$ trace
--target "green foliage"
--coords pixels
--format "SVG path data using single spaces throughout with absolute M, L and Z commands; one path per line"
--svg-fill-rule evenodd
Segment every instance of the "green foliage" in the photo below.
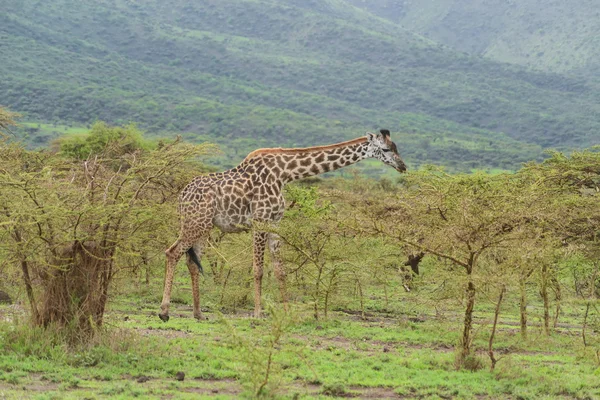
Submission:
M 469 369 L 477 368 L 478 362 L 471 352 L 473 341 L 473 311 L 477 301 L 495 299 L 507 289 L 521 291 L 521 333 L 525 337 L 527 304 L 525 285 L 529 279 L 537 281 L 544 304 L 544 327 L 546 335 L 550 335 L 550 290 L 554 291 L 557 302 L 555 316 L 559 317 L 563 286 L 559 281 L 557 262 L 569 257 L 574 252 L 586 252 L 592 258 L 598 248 L 596 239 L 600 220 L 596 187 L 598 175 L 597 153 L 586 151 L 567 157 L 558 152 L 542 164 L 533 164 L 516 174 L 449 174 L 434 168 L 404 175 L 399 191 L 367 190 L 349 199 L 355 218 L 350 224 L 359 234 L 382 235 L 416 251 L 438 257 L 444 267 L 439 269 L 436 278 L 444 281 L 436 295 L 441 299 L 458 298 L 465 306 L 463 333 L 458 342 L 457 366 Z M 595 278 L 598 268 L 592 268 L 586 280 L 589 293 L 596 287 Z M 490 339 L 490 358 L 494 361 Z
M 241 381 L 249 390 L 250 398 L 276 398 L 276 392 L 281 376 L 281 366 L 275 360 L 287 332 L 290 329 L 294 315 L 272 305 L 268 305 L 266 310 L 269 315 L 268 328 L 260 337 L 254 334 L 248 335 L 238 331 L 223 317 L 222 322 L 228 327 L 231 344 L 239 353 L 239 359 L 242 364 L 241 375 Z
M 143 138 L 142 134 L 135 125 L 131 124 L 127 126 L 119 127 L 112 127 L 103 122 L 96 122 L 87 134 L 66 136 L 57 139 L 57 144 L 61 154 L 67 157 L 83 160 L 88 158 L 92 155 L 97 155 L 103 153 L 108 157 L 116 157 L 142 150 L 150 150 L 152 145 L 149 141 Z
M 166 247 L 167 237 L 157 235 L 157 231 L 170 231 L 170 223 L 177 220 L 173 203 L 179 192 L 198 171 L 191 159 L 210 152 L 210 146 L 194 146 L 171 142 L 153 150 L 145 151 L 137 147 L 142 141 L 140 133 L 133 127 L 113 128 L 98 123 L 88 137 L 87 149 L 66 146 L 75 158 L 57 157 L 48 152 L 28 151 L 16 144 L 0 143 L 0 203 L 3 211 L 0 215 L 0 252 L 4 257 L 4 262 L 20 266 L 34 323 L 46 327 L 56 323 L 72 334 L 74 341 L 91 337 L 102 324 L 110 282 L 118 271 L 140 263 L 156 250 L 156 244 Z M 84 163 L 80 163 L 79 156 L 90 158 Z M 38 283 L 33 283 L 32 276 L 39 276 Z
M 351 291 L 360 304 L 360 311 L 364 315 L 365 294 L 363 288 L 367 281 L 375 280 L 379 284 L 389 278 L 389 271 L 383 271 L 381 267 L 390 264 L 389 248 L 386 242 L 377 240 L 372 237 L 355 237 L 354 233 L 345 226 L 347 217 L 351 219 L 346 208 L 338 209 L 332 205 L 334 197 L 328 192 L 321 193 L 314 187 L 293 186 L 287 189 L 289 209 L 279 226 L 273 229 L 287 245 L 284 253 L 285 265 L 295 265 L 294 274 L 303 284 L 299 287 L 301 296 L 311 298 L 314 319 L 327 318 L 330 310 L 348 306 L 343 299 Z M 368 254 L 368 259 L 363 259 L 359 254 Z
M 10 126 L 14 126 L 15 124 L 15 119 L 19 117 L 19 114 L 13 113 L 6 109 L 0 106 L 0 131 L 5 130 Z
M 349 2 L 425 35 L 429 38 L 464 52 L 483 55 L 501 62 L 514 63 L 541 70 L 556 72 L 565 72 L 577 74 L 597 75 L 600 67 L 600 59 L 595 49 L 598 44 L 595 40 L 597 24 L 597 20 L 600 15 L 592 3 L 579 2 L 574 5 L 560 2 L 548 3 L 538 0 L 526 0 L 511 2 L 500 2 L 482 3 L 476 0 L 455 1 L 451 0 L 437 0 L 433 3 L 413 2 L 409 3 L 390 0 L 350 0 Z
M 584 194 L 591 197 L 600 191 L 600 145 L 595 147 L 581 151 L 575 151 L 568 155 L 561 152 L 554 151 L 550 153 L 550 157 L 541 164 L 529 163 L 524 170 L 524 173 L 529 173 L 533 175 L 538 179 L 542 179 L 546 182 L 561 189 L 570 191 L 571 193 Z
M 534 72 L 456 53 L 343 2 L 230 1 L 192 4 L 173 0 L 111 3 L 61 1 L 48 3 L 12 0 L 6 3 L 0 22 L 7 53 L 11 54 L 0 66 L 0 73 L 8 78 L 0 81 L 1 102 L 24 114 L 29 121 L 84 126 L 100 119 L 117 125 L 137 121 L 143 129 L 157 136 L 183 132 L 188 140 L 215 142 L 223 146 L 225 157 L 216 160 L 223 168 L 234 165 L 256 147 L 322 145 L 362 135 L 365 131 L 385 127 L 396 133 L 394 139 L 411 168 L 427 163 L 446 164 L 452 171 L 495 168 L 515 170 L 525 161 L 542 158 L 544 148 L 593 145 L 600 126 L 593 110 L 597 110 L 597 84 L 568 77 Z M 31 145 L 39 146 L 49 139 L 46 129 L 26 128 Z M 381 167 L 369 167 L 369 174 L 380 174 Z
M 317 188 L 313 186 L 308 188 L 296 185 L 289 185 L 285 187 L 288 202 L 289 200 L 290 206 L 285 214 L 291 218 L 301 215 L 310 218 L 317 217 L 326 214 L 331 210 L 332 206 L 331 202 L 326 200 L 321 200 L 318 195 Z

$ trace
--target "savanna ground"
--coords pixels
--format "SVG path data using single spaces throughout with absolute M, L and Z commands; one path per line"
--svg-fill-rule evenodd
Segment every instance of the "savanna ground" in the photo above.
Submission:
M 561 320 L 548 338 L 544 335 L 541 322 L 543 307 L 533 297 L 529 307 L 529 334 L 526 340 L 520 337 L 518 301 L 509 296 L 503 305 L 494 347 L 499 360 L 494 372 L 490 372 L 487 348 L 494 307 L 482 303 L 475 311 L 475 355 L 468 365 L 472 370 L 455 368 L 455 347 L 459 339 L 463 308 L 459 302 L 422 300 L 433 287 L 425 287 L 409 292 L 402 289 L 401 278 L 389 283 L 387 296 L 383 293 L 365 294 L 363 316 L 359 297 L 341 299 L 336 303 L 345 305 L 329 313 L 327 318 L 315 322 L 309 300 L 296 293 L 291 312 L 285 315 L 276 301 L 277 288 L 273 276 L 266 275 L 267 317 L 258 320 L 251 318 L 250 300 L 236 310 L 229 306 L 222 314 L 217 305 L 223 291 L 206 278 L 202 285 L 204 310 L 207 320 L 197 322 L 192 316 L 188 270 L 180 263 L 174 291 L 171 320 L 163 324 L 156 315 L 162 291 L 161 274 L 155 273 L 148 285 L 141 278 L 119 283 L 107 309 L 103 331 L 93 344 L 71 349 L 47 332 L 27 325 L 25 309 L 17 305 L 3 305 L 0 309 L 0 399 L 160 398 L 175 399 L 212 397 L 225 399 L 251 396 L 265 382 L 262 394 L 277 398 L 470 398 L 479 399 L 600 398 L 600 371 L 595 353 L 581 340 L 583 306 L 564 303 Z M 251 297 L 250 283 L 238 289 L 238 298 Z M 272 360 L 267 383 L 265 373 L 270 353 Z M 176 381 L 176 373 L 185 372 L 185 381 Z

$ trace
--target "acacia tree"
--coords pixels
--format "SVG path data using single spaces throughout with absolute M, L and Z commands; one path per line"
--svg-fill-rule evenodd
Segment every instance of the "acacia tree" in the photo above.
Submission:
M 406 175 L 403 189 L 392 195 L 379 194 L 366 200 L 362 198 L 355 200 L 356 209 L 362 211 L 355 222 L 357 229 L 376 234 L 380 234 L 446 261 L 451 271 L 461 277 L 465 309 L 457 365 L 462 366 L 471 352 L 473 324 L 473 315 L 477 293 L 490 281 L 486 273 L 495 273 L 493 266 L 498 264 L 497 255 L 500 250 L 507 250 L 526 238 L 537 235 L 533 223 L 538 217 L 540 204 L 532 188 L 517 175 L 502 175 L 492 176 L 479 173 L 470 175 L 449 175 L 439 171 L 424 171 Z
M 339 283 L 341 274 L 345 267 L 343 254 L 337 250 L 337 245 L 338 238 L 329 215 L 333 210 L 330 203 L 326 201 L 320 202 L 315 188 L 305 188 L 298 186 L 289 186 L 286 191 L 291 204 L 284 218 L 276 230 L 286 245 L 284 256 L 286 264 L 297 266 L 292 273 L 306 283 L 302 286 L 313 301 L 313 316 L 317 321 L 320 317 L 321 309 L 326 319 L 332 294 L 335 290 Z
M 43 326 L 54 324 L 74 327 L 75 338 L 87 338 L 102 324 L 111 281 L 120 268 L 123 258 L 139 256 L 149 251 L 162 252 L 164 246 L 156 247 L 156 242 L 148 239 L 157 235 L 170 236 L 173 231 L 172 222 L 177 220 L 172 202 L 197 169 L 191 158 L 207 153 L 207 146 L 183 145 L 177 140 L 153 150 L 145 150 L 133 147 L 122 148 L 123 142 L 130 143 L 130 133 L 138 134 L 134 127 L 111 128 L 104 125 L 90 132 L 90 137 L 117 132 L 97 153 L 90 152 L 84 161 L 45 151 L 28 151 L 16 144 L 3 143 L 0 147 L 0 245 L 11 262 L 20 267 L 29 302 L 34 323 Z M 167 243 L 170 238 L 164 237 L 162 241 Z
M 528 313 L 527 308 L 529 301 L 527 290 L 528 283 L 537 276 L 544 279 L 549 277 L 549 271 L 560 252 L 560 241 L 554 235 L 545 235 L 541 233 L 537 236 L 525 238 L 517 244 L 518 257 L 511 258 L 517 272 L 514 280 L 517 284 L 519 293 L 520 333 L 523 339 L 527 339 L 528 325 Z M 539 285 L 546 312 L 544 314 L 545 322 L 545 326 L 549 326 L 549 297 L 543 295 L 545 288 L 547 294 L 547 286 L 542 286 L 543 279 L 539 279 Z M 538 226 L 540 232 L 544 232 L 544 229 Z M 545 330 L 549 333 L 549 327 Z
M 4 130 L 8 130 L 10 126 L 15 126 L 16 124 L 15 120 L 19 117 L 19 114 L 14 113 L 0 106 L 0 133 Z
M 600 192 L 600 146 L 587 150 L 574 152 L 568 156 L 559 152 L 552 153 L 550 157 L 540 164 L 532 163 L 524 167 L 523 174 L 533 181 L 541 182 L 547 191 L 548 206 L 555 210 L 547 216 L 547 228 L 560 237 L 565 248 L 586 258 L 588 262 L 570 263 L 574 277 L 575 292 L 585 300 L 585 311 L 582 335 L 585 339 L 585 329 L 591 309 L 596 309 L 598 294 L 600 290 L 600 266 L 597 260 L 600 255 L 600 203 L 598 199 Z M 548 328 L 548 298 L 547 288 L 549 280 L 553 285 L 558 298 L 560 296 L 559 280 L 548 278 L 550 272 L 547 268 L 542 275 L 541 293 L 544 300 L 546 332 Z M 557 300 L 555 325 L 558 318 L 560 304 Z
M 364 316 L 366 291 L 369 280 L 373 279 L 374 269 L 371 265 L 378 262 L 383 266 L 392 258 L 388 256 L 385 260 L 384 243 L 373 238 L 355 237 L 354 232 L 346 229 L 343 222 L 347 217 L 343 205 L 329 202 L 328 193 L 317 193 L 316 189 L 292 185 L 287 188 L 287 199 L 290 203 L 285 217 L 274 231 L 278 233 L 286 245 L 283 252 L 289 274 L 296 278 L 297 288 L 312 299 L 313 307 L 313 315 L 315 319 L 326 318 L 339 293 L 354 293 L 360 303 L 360 312 Z M 365 259 L 364 254 L 369 254 L 369 258 Z

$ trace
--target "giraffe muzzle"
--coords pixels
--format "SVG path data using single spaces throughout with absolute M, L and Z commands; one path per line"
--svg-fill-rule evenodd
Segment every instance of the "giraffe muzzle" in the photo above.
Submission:
M 407 171 L 407 167 L 406 166 L 403 162 L 401 162 L 397 164 L 398 165 L 394 167 L 397 171 L 401 173 L 405 173 Z

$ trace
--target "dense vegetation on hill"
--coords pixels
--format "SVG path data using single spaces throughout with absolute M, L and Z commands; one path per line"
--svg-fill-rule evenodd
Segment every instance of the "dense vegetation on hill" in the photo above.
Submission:
M 468 53 L 484 55 L 495 60 L 523 65 L 540 70 L 559 72 L 573 72 L 579 74 L 599 76 L 600 68 L 600 54 L 596 51 L 600 44 L 600 10 L 596 1 L 592 0 L 574 2 L 531 0 L 508 1 L 488 0 L 434 0 L 430 1 L 372 0 L 348 0 L 353 4 L 422 34 L 436 41 Z
M 0 20 L 0 40 L 5 57 L 0 65 L 0 103 L 24 114 L 26 120 L 36 122 L 27 126 L 30 141 L 40 146 L 57 134 L 42 123 L 82 126 L 99 119 L 114 123 L 138 122 L 142 128 L 157 135 L 184 133 L 185 139 L 215 141 L 223 145 L 227 166 L 241 159 L 250 149 L 260 146 L 305 146 L 329 143 L 362 135 L 366 130 L 386 127 L 397 133 L 395 139 L 412 168 L 426 162 L 446 165 L 454 169 L 491 168 L 516 168 L 523 161 L 539 158 L 546 147 L 582 147 L 595 143 L 600 126 L 597 87 L 588 81 L 551 74 L 535 73 L 454 52 L 342 1 L 221 1 L 193 2 L 176 0 L 131 2 L 122 0 L 90 1 L 57 0 L 52 2 L 11 0 L 4 3 Z

